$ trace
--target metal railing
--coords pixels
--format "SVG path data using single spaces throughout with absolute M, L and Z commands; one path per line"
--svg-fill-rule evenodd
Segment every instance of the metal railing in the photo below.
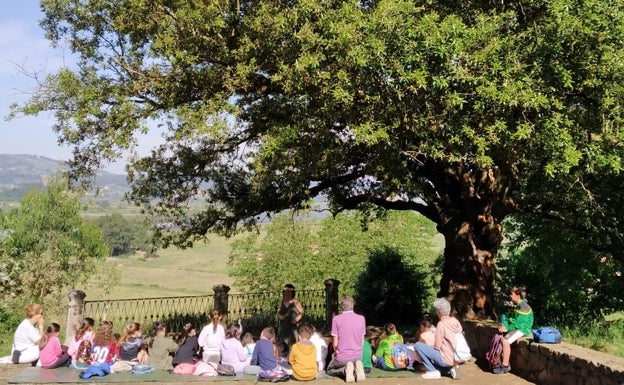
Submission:
M 141 324 L 144 332 L 148 334 L 154 321 L 164 322 L 170 332 L 177 333 L 182 330 L 182 326 L 188 322 L 192 322 L 198 330 L 204 325 L 208 323 L 208 314 L 214 308 L 219 309 L 223 315 L 226 322 L 236 321 L 240 319 L 245 330 L 251 332 L 257 336 L 264 327 L 269 326 L 277 327 L 278 321 L 276 313 L 281 299 L 281 292 L 244 293 L 232 294 L 216 290 L 213 295 L 172 297 L 126 299 L 85 301 L 83 315 L 94 319 L 96 324 L 105 319 L 113 322 L 115 331 L 120 331 L 127 323 L 137 322 Z M 327 310 L 326 290 L 322 289 L 297 290 L 297 298 L 305 309 L 305 314 L 302 322 L 313 325 L 320 330 L 325 329 Z

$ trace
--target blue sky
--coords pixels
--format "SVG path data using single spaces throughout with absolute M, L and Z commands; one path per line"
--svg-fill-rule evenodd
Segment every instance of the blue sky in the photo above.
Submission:
M 0 13 L 0 154 L 24 154 L 39 155 L 59 160 L 67 160 L 71 155 L 71 148 L 59 146 L 57 138 L 51 128 L 53 123 L 51 114 L 45 113 L 35 117 L 20 117 L 7 122 L 5 118 L 9 112 L 9 106 L 15 102 L 22 102 L 28 99 L 28 92 L 36 88 L 37 82 L 22 71 L 21 67 L 29 73 L 38 73 L 43 77 L 48 73 L 54 73 L 60 66 L 71 64 L 72 60 L 69 50 L 52 49 L 49 41 L 44 38 L 44 34 L 38 23 L 42 16 L 38 0 L 24 0 L 20 1 L 11 1 L 11 5 L 4 4 Z M 150 147 L 160 142 L 160 133 L 154 132 L 140 139 L 139 154 L 146 154 Z M 105 168 L 112 172 L 123 173 L 123 161 Z

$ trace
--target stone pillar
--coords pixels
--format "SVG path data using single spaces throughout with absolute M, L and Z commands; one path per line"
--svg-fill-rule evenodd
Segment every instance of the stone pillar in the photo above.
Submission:
M 73 290 L 68 294 L 69 298 L 65 338 L 65 344 L 67 347 L 74 338 L 76 330 L 80 327 L 83 318 L 84 308 L 84 300 L 86 296 L 86 292 L 79 290 Z
M 223 284 L 213 286 L 214 296 L 214 308 L 218 309 L 221 315 L 221 321 L 224 325 L 228 325 L 228 317 L 229 313 L 228 308 L 229 295 L 230 287 Z
M 331 278 L 324 281 L 325 289 L 325 297 L 326 301 L 325 305 L 326 311 L 326 331 L 331 332 L 332 319 L 334 315 L 338 314 L 339 305 L 338 298 L 338 294 L 340 281 Z

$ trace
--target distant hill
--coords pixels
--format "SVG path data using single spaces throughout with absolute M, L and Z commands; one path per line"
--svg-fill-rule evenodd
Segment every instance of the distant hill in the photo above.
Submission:
M 21 154 L 17 155 L 9 154 L 0 154 L 0 201 L 21 201 L 21 197 L 28 191 L 34 188 L 41 188 L 45 187 L 46 179 L 58 172 L 66 168 L 66 164 L 62 161 L 56 160 L 42 156 Z M 121 200 L 122 196 L 128 189 L 125 175 L 114 174 L 106 171 L 102 171 L 97 174 L 95 182 L 99 192 L 98 199 L 102 199 Z

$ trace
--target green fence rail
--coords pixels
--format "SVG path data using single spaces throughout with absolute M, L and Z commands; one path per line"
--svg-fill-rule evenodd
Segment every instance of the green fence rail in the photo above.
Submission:
M 149 333 L 154 321 L 164 321 L 170 332 L 175 333 L 181 331 L 183 325 L 188 322 L 192 322 L 199 331 L 203 325 L 208 323 L 207 315 L 214 308 L 219 309 L 224 316 L 224 320 L 231 322 L 240 319 L 245 330 L 258 336 L 263 327 L 270 326 L 277 327 L 278 321 L 276 313 L 281 299 L 281 292 L 243 293 L 229 293 L 215 290 L 214 294 L 202 296 L 192 296 L 85 301 L 83 315 L 94 319 L 96 324 L 105 319 L 113 322 L 115 331 L 120 331 L 126 324 L 134 322 L 140 323 L 145 334 Z M 302 322 L 313 325 L 319 330 L 325 330 L 327 322 L 327 294 L 325 289 L 297 290 L 297 298 L 305 309 L 305 315 Z

